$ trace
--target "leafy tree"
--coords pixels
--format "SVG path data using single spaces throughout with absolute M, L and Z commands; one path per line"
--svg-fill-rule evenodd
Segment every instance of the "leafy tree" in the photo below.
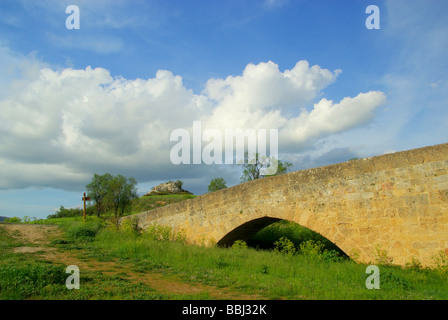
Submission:
M 241 177 L 241 181 L 245 182 L 262 178 L 269 175 L 262 175 L 262 169 L 271 167 L 277 165 L 277 172 L 271 175 L 280 175 L 285 173 L 289 171 L 292 167 L 292 163 L 285 161 L 278 160 L 273 157 L 260 156 L 257 152 L 253 157 L 249 158 L 248 152 L 245 152 L 244 157 L 244 161 L 241 165 L 243 166 L 243 173 Z
M 4 222 L 9 223 L 21 223 L 23 222 L 21 218 L 17 217 L 10 217 L 12 218 L 8 218 L 4 220 Z
M 108 187 L 107 192 L 103 200 L 105 205 L 113 210 L 114 214 L 114 221 L 118 227 L 119 218 L 129 207 L 133 199 L 138 198 L 136 186 L 137 182 L 134 178 L 127 178 L 121 175 L 116 175 L 118 176 L 112 178 L 108 183 Z
M 286 161 L 282 161 L 278 160 L 278 169 L 276 174 L 274 175 L 280 175 L 288 172 L 292 167 L 293 166 L 291 162 Z
M 215 178 L 213 179 L 212 179 L 208 187 L 208 192 L 212 192 L 227 188 L 227 186 L 225 180 L 222 178 Z
M 95 173 L 90 183 L 86 187 L 88 194 L 87 196 L 91 198 L 95 203 L 95 207 L 98 218 L 102 212 L 103 214 L 107 209 L 104 203 L 104 199 L 109 191 L 109 185 L 114 176 L 108 173 L 101 175 Z

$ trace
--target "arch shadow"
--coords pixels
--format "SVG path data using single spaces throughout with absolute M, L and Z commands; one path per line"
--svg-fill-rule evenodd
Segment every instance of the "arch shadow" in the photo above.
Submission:
M 349 256 L 339 247 L 333 242 L 324 236 L 317 232 L 313 230 L 306 227 L 300 225 L 295 222 L 288 220 L 279 218 L 267 217 L 262 217 L 247 222 L 234 229 L 227 234 L 216 244 L 220 247 L 231 247 L 235 241 L 242 240 L 248 243 L 252 242 L 253 238 L 257 233 L 273 223 L 281 221 L 287 221 L 301 227 L 306 230 L 312 234 L 312 238 L 303 240 L 319 240 L 325 245 L 326 249 L 332 250 L 336 250 L 343 257 L 349 258 Z M 265 249 L 269 249 L 267 246 Z M 263 249 L 261 246 L 260 249 Z
M 220 247 L 230 247 L 237 240 L 243 240 L 247 242 L 252 237 L 259 231 L 269 225 L 275 222 L 282 220 L 281 218 L 264 217 L 261 218 L 255 219 L 247 222 L 234 229 L 223 237 L 217 244 Z

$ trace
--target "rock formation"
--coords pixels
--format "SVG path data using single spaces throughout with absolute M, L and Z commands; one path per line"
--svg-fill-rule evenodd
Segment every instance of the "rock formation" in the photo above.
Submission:
M 192 193 L 188 191 L 183 189 L 182 186 L 183 182 L 179 180 L 175 181 L 169 181 L 158 185 L 152 188 L 145 196 L 159 195 L 180 194 L 192 194 Z

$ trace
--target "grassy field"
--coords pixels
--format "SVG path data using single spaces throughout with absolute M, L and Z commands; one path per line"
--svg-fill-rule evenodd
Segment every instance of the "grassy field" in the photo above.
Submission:
M 448 299 L 447 274 L 436 270 L 403 268 L 390 266 L 380 266 L 381 278 L 380 290 L 368 290 L 365 285 L 366 277 L 366 265 L 356 263 L 347 259 L 334 260 L 321 254 L 290 254 L 267 250 L 239 247 L 228 249 L 213 247 L 190 246 L 181 241 L 159 240 L 154 239 L 169 235 L 169 230 L 161 228 L 139 234 L 130 229 L 116 231 L 91 217 L 85 226 L 78 218 L 56 219 L 49 221 L 61 226 L 65 232 L 61 238 L 53 240 L 52 245 L 60 250 L 79 251 L 83 256 L 104 262 L 113 261 L 117 262 L 126 270 L 143 275 L 147 273 L 159 273 L 169 276 L 174 276 L 183 282 L 230 289 L 243 295 L 255 295 L 261 299 Z M 32 255 L 18 256 L 9 250 L 20 245 L 13 237 L 2 232 L 0 236 L 1 251 L 0 286 L 2 299 L 184 299 L 209 299 L 208 294 L 196 295 L 168 295 L 159 293 L 143 283 L 133 283 L 120 276 L 109 276 L 92 272 L 82 272 L 82 290 L 67 290 L 64 286 L 66 276 L 64 266 L 38 261 Z
M 82 290 L 66 290 L 65 285 L 65 266 L 39 257 L 38 253 L 20 254 L 14 252 L 14 248 L 26 245 L 17 235 L 9 234 L 0 228 L 0 299 L 217 299 L 205 289 L 199 294 L 162 292 L 151 285 L 151 281 L 130 281 L 129 277 L 139 280 L 149 275 L 157 274 L 182 284 L 210 288 L 216 291 L 231 291 L 234 297 L 249 297 L 257 299 L 413 299 L 448 299 L 448 275 L 446 261 L 431 269 L 423 269 L 416 263 L 404 268 L 386 264 L 384 256 L 373 262 L 380 267 L 380 289 L 366 289 L 366 265 L 352 261 L 330 242 L 314 232 L 290 222 L 280 221 L 260 231 L 248 244 L 242 243 L 231 248 L 193 246 L 186 244 L 181 235 L 173 234 L 170 229 L 159 226 L 146 231 L 136 230 L 130 225 L 124 225 L 119 231 L 106 221 L 90 215 L 84 225 L 81 217 L 50 219 L 34 223 L 57 225 L 62 232 L 59 236 L 51 240 L 50 247 L 60 253 L 70 253 L 91 264 L 108 263 L 118 265 L 121 271 L 112 275 L 83 269 L 81 281 Z M 149 203 L 144 199 L 138 206 L 138 211 L 145 211 L 149 206 L 168 202 L 166 195 Z
M 60 226 L 64 230 L 62 236 L 54 238 L 49 245 L 44 247 L 22 240 L 22 234 L 18 231 L 10 233 L 5 230 L 4 225 L 0 224 L 0 300 L 113 300 L 117 299 L 134 300 L 167 300 L 190 299 L 211 299 L 206 293 L 190 294 L 159 292 L 149 283 L 139 276 L 132 278 L 133 274 L 127 266 L 119 266 L 114 272 L 114 265 L 105 261 L 111 261 L 90 245 L 90 241 L 98 231 L 101 225 L 94 217 L 89 217 L 88 223 L 84 225 L 79 218 L 70 218 L 56 219 L 48 221 Z M 68 290 L 66 286 L 66 280 L 69 275 L 66 271 L 66 266 L 74 263 L 79 264 L 81 276 L 81 290 Z M 48 256 L 48 252 L 53 253 L 57 252 L 59 256 L 59 261 L 55 261 Z M 104 264 L 101 270 L 95 267 L 100 263 Z M 14 250 L 24 248 L 29 250 L 19 251 Z M 93 256 L 101 257 L 97 261 Z
M 92 243 L 95 249 L 102 254 L 127 261 L 134 267 L 144 270 L 162 270 L 180 275 L 187 281 L 200 282 L 220 287 L 229 287 L 269 299 L 440 299 L 448 299 L 447 275 L 433 270 L 413 269 L 403 269 L 399 267 L 381 266 L 381 288 L 377 290 L 368 290 L 365 285 L 366 277 L 366 265 L 355 263 L 347 259 L 336 260 L 326 259 L 322 252 L 316 255 L 309 253 L 291 254 L 248 248 L 225 249 L 216 247 L 210 248 L 190 246 L 180 242 L 153 240 L 153 236 L 135 234 L 128 232 L 116 232 L 104 230 L 97 235 Z

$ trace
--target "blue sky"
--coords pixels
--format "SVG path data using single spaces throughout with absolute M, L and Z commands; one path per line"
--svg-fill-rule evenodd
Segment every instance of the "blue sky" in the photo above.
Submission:
M 444 1 L 403 0 L 363 1 L 298 0 L 218 1 L 109 1 L 3 0 L 0 5 L 0 216 L 27 216 L 44 218 L 62 205 L 69 207 L 79 206 L 84 188 L 94 173 L 117 173 L 135 177 L 141 194 L 162 181 L 182 179 L 185 188 L 197 194 L 205 193 L 211 178 L 224 177 L 229 186 L 239 183 L 241 169 L 236 165 L 172 165 L 168 152 L 173 145 L 168 134 L 176 128 L 190 129 L 195 119 L 218 131 L 237 126 L 245 128 L 279 128 L 279 158 L 293 162 L 295 170 L 345 161 L 355 156 L 364 157 L 447 142 L 448 62 L 448 3 Z M 368 30 L 365 25 L 368 5 L 377 5 L 380 10 L 380 29 Z M 67 29 L 65 8 L 76 4 L 80 11 L 80 29 Z

